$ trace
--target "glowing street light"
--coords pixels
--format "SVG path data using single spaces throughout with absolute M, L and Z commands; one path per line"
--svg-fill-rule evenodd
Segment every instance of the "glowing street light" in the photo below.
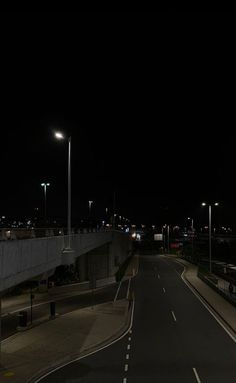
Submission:
M 47 187 L 50 186 L 50 183 L 41 183 L 41 185 L 44 189 L 44 210 L 45 224 L 46 226 L 47 220 L 47 195 L 46 197 L 47 191 Z
M 63 133 L 59 132 L 55 132 L 55 137 L 60 140 L 61 138 L 63 140 L 65 138 Z
M 209 208 L 209 268 L 210 274 L 212 271 L 212 245 L 211 241 L 212 233 L 212 227 L 211 218 L 212 212 L 211 214 L 212 206 L 210 203 L 208 206 Z M 215 201 L 214 206 L 219 206 L 219 203 Z M 206 206 L 207 204 L 204 202 L 203 201 L 202 206 Z
M 71 136 L 68 137 L 66 136 L 61 132 L 57 131 L 54 135 L 58 140 L 63 140 L 67 139 L 68 141 L 68 203 L 67 225 L 68 245 L 67 249 L 70 250 L 71 248 Z

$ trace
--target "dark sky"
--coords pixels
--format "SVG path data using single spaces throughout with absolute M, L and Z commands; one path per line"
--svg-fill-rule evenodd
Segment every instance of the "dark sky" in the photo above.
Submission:
M 94 215 L 102 216 L 106 206 L 112 208 L 112 196 L 115 189 L 117 211 L 135 221 L 152 223 L 166 221 L 178 223 L 188 215 L 200 216 L 199 204 L 203 199 L 220 201 L 222 222 L 235 220 L 235 67 L 234 43 L 235 39 L 235 12 L 186 12 L 182 10 L 170 9 L 163 12 L 107 12 L 81 13 L 29 12 L 1 13 L 1 154 L 1 187 L 0 214 L 21 217 L 31 215 L 35 207 L 43 208 L 43 194 L 40 183 L 46 180 L 51 183 L 48 193 L 48 208 L 50 216 L 64 216 L 66 212 L 66 195 L 67 145 L 53 140 L 53 130 L 59 127 L 72 136 L 72 196 L 74 222 L 87 214 L 88 199 L 94 200 Z

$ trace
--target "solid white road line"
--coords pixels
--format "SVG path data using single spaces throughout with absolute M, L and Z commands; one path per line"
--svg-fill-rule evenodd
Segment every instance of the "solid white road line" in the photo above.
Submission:
M 227 324 L 219 317 L 217 316 L 217 312 L 212 308 L 208 305 L 207 301 L 204 300 L 201 296 L 192 286 L 184 276 L 186 269 L 185 265 L 180 262 L 177 260 L 170 260 L 176 262 L 182 266 L 184 268 L 181 274 L 181 276 L 174 268 L 174 270 L 182 280 L 188 287 L 196 297 L 203 305 L 214 318 L 218 323 L 224 330 L 232 340 L 236 343 L 236 338 L 233 332 L 228 328 L 227 329 Z M 165 261 L 167 264 L 166 260 L 162 260 Z
M 127 350 L 130 350 L 130 344 L 127 345 Z
M 125 370 L 127 373 L 128 369 L 128 364 L 125 364 Z
M 127 292 L 126 299 L 130 298 L 129 297 L 129 293 L 130 289 L 131 278 L 129 278 L 129 280 Z
M 129 354 L 126 354 L 126 360 L 130 359 L 129 358 Z
M 198 375 L 196 368 L 193 368 L 193 371 L 195 376 L 198 383 L 201 383 L 201 381 Z
M 203 305 L 214 318 L 218 323 L 225 331 L 236 344 L 236 338 L 224 324 L 222 320 L 217 317 L 217 312 L 216 314 L 213 310 L 203 299 L 185 278 L 184 275 L 186 268 L 184 265 L 184 269 L 181 275 L 181 278 L 183 281 Z
M 177 321 L 176 317 L 174 313 L 174 311 L 171 311 L 174 321 Z
M 165 294 L 166 291 L 164 287 L 163 286 L 163 291 Z
M 63 368 L 66 366 L 85 358 L 98 352 L 109 347 L 125 337 L 128 333 L 132 333 L 132 331 L 131 329 L 133 325 L 134 314 L 135 300 L 133 301 L 132 310 L 130 324 L 128 329 L 118 338 L 114 340 L 110 343 L 100 348 L 85 355 L 81 357 L 82 356 L 75 358 L 75 359 L 65 363 L 56 368 L 53 369 L 49 372 L 43 375 L 34 382 L 35 383 L 37 383 L 54 372 Z

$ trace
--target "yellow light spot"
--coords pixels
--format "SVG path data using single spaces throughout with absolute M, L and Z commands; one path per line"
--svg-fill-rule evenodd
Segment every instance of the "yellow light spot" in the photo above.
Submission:
M 6 377 L 10 377 L 16 375 L 14 373 L 9 371 L 9 372 L 4 373 L 5 378 Z

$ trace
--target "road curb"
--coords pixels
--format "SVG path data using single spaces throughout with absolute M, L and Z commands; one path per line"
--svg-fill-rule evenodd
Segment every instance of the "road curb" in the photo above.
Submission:
M 69 355 L 64 358 L 60 359 L 60 361 L 56 363 L 54 363 L 42 369 L 26 381 L 26 383 L 33 383 L 41 378 L 43 378 L 44 375 L 49 373 L 53 371 L 54 369 L 58 369 L 64 365 L 67 364 L 71 363 L 76 362 L 76 359 L 80 358 L 84 358 L 88 355 L 92 353 L 94 353 L 100 349 L 105 346 L 109 347 L 109 344 L 113 342 L 117 339 L 121 337 L 128 329 L 130 325 L 131 321 L 132 305 L 129 309 L 127 305 L 127 307 L 125 312 L 125 316 L 126 316 L 124 325 L 119 328 L 113 335 L 107 338 L 101 342 L 95 345 L 88 348 L 80 353 L 77 353 Z
M 180 261 L 175 259 L 174 261 L 180 264 L 184 267 L 183 274 L 183 278 L 186 282 L 190 284 L 193 289 L 209 307 L 215 314 L 215 315 L 219 317 L 226 327 L 228 327 L 231 332 L 236 336 L 236 332 L 233 328 L 227 321 L 215 308 L 197 289 L 190 281 L 185 275 L 186 273 L 186 268 L 189 267 L 185 265 Z

